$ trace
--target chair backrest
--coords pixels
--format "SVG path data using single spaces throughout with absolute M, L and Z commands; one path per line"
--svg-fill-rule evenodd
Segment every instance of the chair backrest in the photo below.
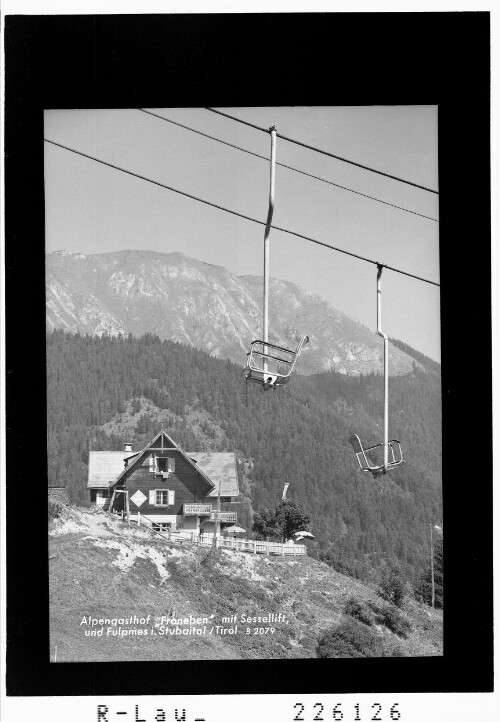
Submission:
M 296 356 L 296 352 L 272 344 L 261 341 L 254 341 L 252 344 L 248 362 L 248 367 L 252 370 L 258 372 L 264 372 L 264 369 L 271 374 L 285 378 L 291 375 Z
M 349 437 L 349 440 L 355 452 L 361 470 L 366 471 L 371 471 L 374 469 L 370 465 L 367 458 L 359 438 L 357 435 L 354 434 Z
M 359 438 L 356 434 L 354 434 L 349 437 L 349 440 L 356 454 L 356 455 L 361 454 L 365 455 Z

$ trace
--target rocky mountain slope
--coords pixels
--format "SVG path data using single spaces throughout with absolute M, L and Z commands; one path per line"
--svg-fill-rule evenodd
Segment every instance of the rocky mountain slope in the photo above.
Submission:
M 266 659 L 315 657 L 319 637 L 327 630 L 346 622 L 345 603 L 352 598 L 381 610 L 387 607 L 375 588 L 338 573 L 325 564 L 308 557 L 268 557 L 227 550 L 216 551 L 186 543 L 181 546 L 143 528 L 131 527 L 102 511 L 64 508 L 60 517 L 49 522 L 50 601 L 50 660 L 60 662 L 216 659 Z M 434 656 L 442 654 L 442 613 L 421 605 L 410 598 L 401 612 L 404 630 L 391 631 L 387 624 L 375 623 L 370 627 L 350 618 L 349 625 L 361 625 L 360 641 L 368 634 L 378 641 L 382 656 Z M 353 656 L 373 656 L 362 645 Z M 260 616 L 268 621 L 247 621 Z
M 250 276 L 236 276 L 222 267 L 204 263 L 179 253 L 164 254 L 150 251 L 124 251 L 106 254 L 84 255 L 61 251 L 46 255 L 46 288 L 47 328 L 101 335 L 156 333 L 161 339 L 169 339 L 205 350 L 216 357 L 244 364 L 251 341 L 261 337 L 262 278 Z M 370 330 L 349 318 L 326 301 L 294 284 L 273 278 L 270 282 L 270 341 L 295 349 L 302 335 L 307 333 L 311 340 L 297 363 L 297 372 L 308 374 L 334 369 L 341 373 L 354 375 L 382 372 L 382 341 Z M 390 361 L 390 374 L 407 373 L 420 364 L 403 351 L 393 346 Z

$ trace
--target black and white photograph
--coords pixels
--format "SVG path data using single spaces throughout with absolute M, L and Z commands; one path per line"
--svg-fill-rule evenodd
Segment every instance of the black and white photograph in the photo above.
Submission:
M 50 110 L 44 115 L 46 240 L 47 377 L 50 595 L 50 659 L 55 663 L 90 661 L 342 658 L 429 656 L 442 655 L 443 573 L 437 108 L 432 106 Z

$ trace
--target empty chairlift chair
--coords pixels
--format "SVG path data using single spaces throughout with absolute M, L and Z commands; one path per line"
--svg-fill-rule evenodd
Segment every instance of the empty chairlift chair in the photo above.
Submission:
M 404 463 L 400 442 L 395 439 L 389 441 L 388 436 L 389 409 L 388 402 L 388 382 L 389 378 L 388 359 L 388 335 L 382 332 L 381 323 L 381 279 L 383 264 L 377 264 L 377 334 L 383 338 L 384 342 L 384 442 L 365 448 L 364 449 L 358 436 L 354 434 L 348 438 L 354 450 L 361 471 L 370 472 L 375 477 L 385 474 L 390 470 Z
M 374 477 L 378 477 L 386 472 L 383 462 L 379 463 L 372 461 L 373 457 L 380 456 L 380 452 L 384 451 L 384 442 L 365 448 L 364 449 L 359 438 L 355 433 L 348 438 L 355 452 L 357 460 L 362 471 L 371 472 Z M 388 452 L 387 471 L 403 463 L 404 463 L 400 442 L 395 439 L 388 441 Z
M 263 313 L 263 340 L 256 340 L 251 343 L 251 349 L 247 356 L 247 365 L 244 371 L 247 381 L 254 381 L 260 383 L 265 390 L 285 385 L 289 381 L 297 359 L 303 347 L 309 340 L 308 336 L 304 336 L 296 350 L 289 349 L 270 343 L 268 339 L 269 273 L 269 241 L 274 209 L 275 183 L 276 131 L 276 125 L 270 127 L 271 143 L 270 178 L 268 212 L 264 236 Z
M 247 356 L 247 366 L 244 372 L 247 380 L 261 383 L 265 390 L 285 385 L 289 381 L 296 362 L 304 345 L 310 341 L 306 334 L 301 340 L 296 350 L 292 350 L 261 340 L 256 340 L 252 342 L 250 351 Z

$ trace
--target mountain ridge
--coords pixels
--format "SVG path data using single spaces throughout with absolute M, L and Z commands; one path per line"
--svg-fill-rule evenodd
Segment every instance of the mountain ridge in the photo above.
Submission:
M 101 254 L 86 254 L 58 251 L 46 255 L 47 328 L 99 335 L 141 335 L 148 332 L 207 351 L 212 356 L 244 364 L 251 341 L 262 337 L 262 278 L 250 275 L 237 276 L 221 266 L 194 259 L 179 251 L 166 254 L 157 251 L 123 250 Z M 297 373 L 307 374 L 332 370 L 345 374 L 356 375 L 382 372 L 382 340 L 374 333 L 349 317 L 326 300 L 292 282 L 270 278 L 270 341 L 293 349 L 306 332 L 311 339 L 297 363 Z M 391 347 L 389 371 L 391 375 L 410 373 L 415 367 L 424 370 L 424 366 L 403 348 Z

